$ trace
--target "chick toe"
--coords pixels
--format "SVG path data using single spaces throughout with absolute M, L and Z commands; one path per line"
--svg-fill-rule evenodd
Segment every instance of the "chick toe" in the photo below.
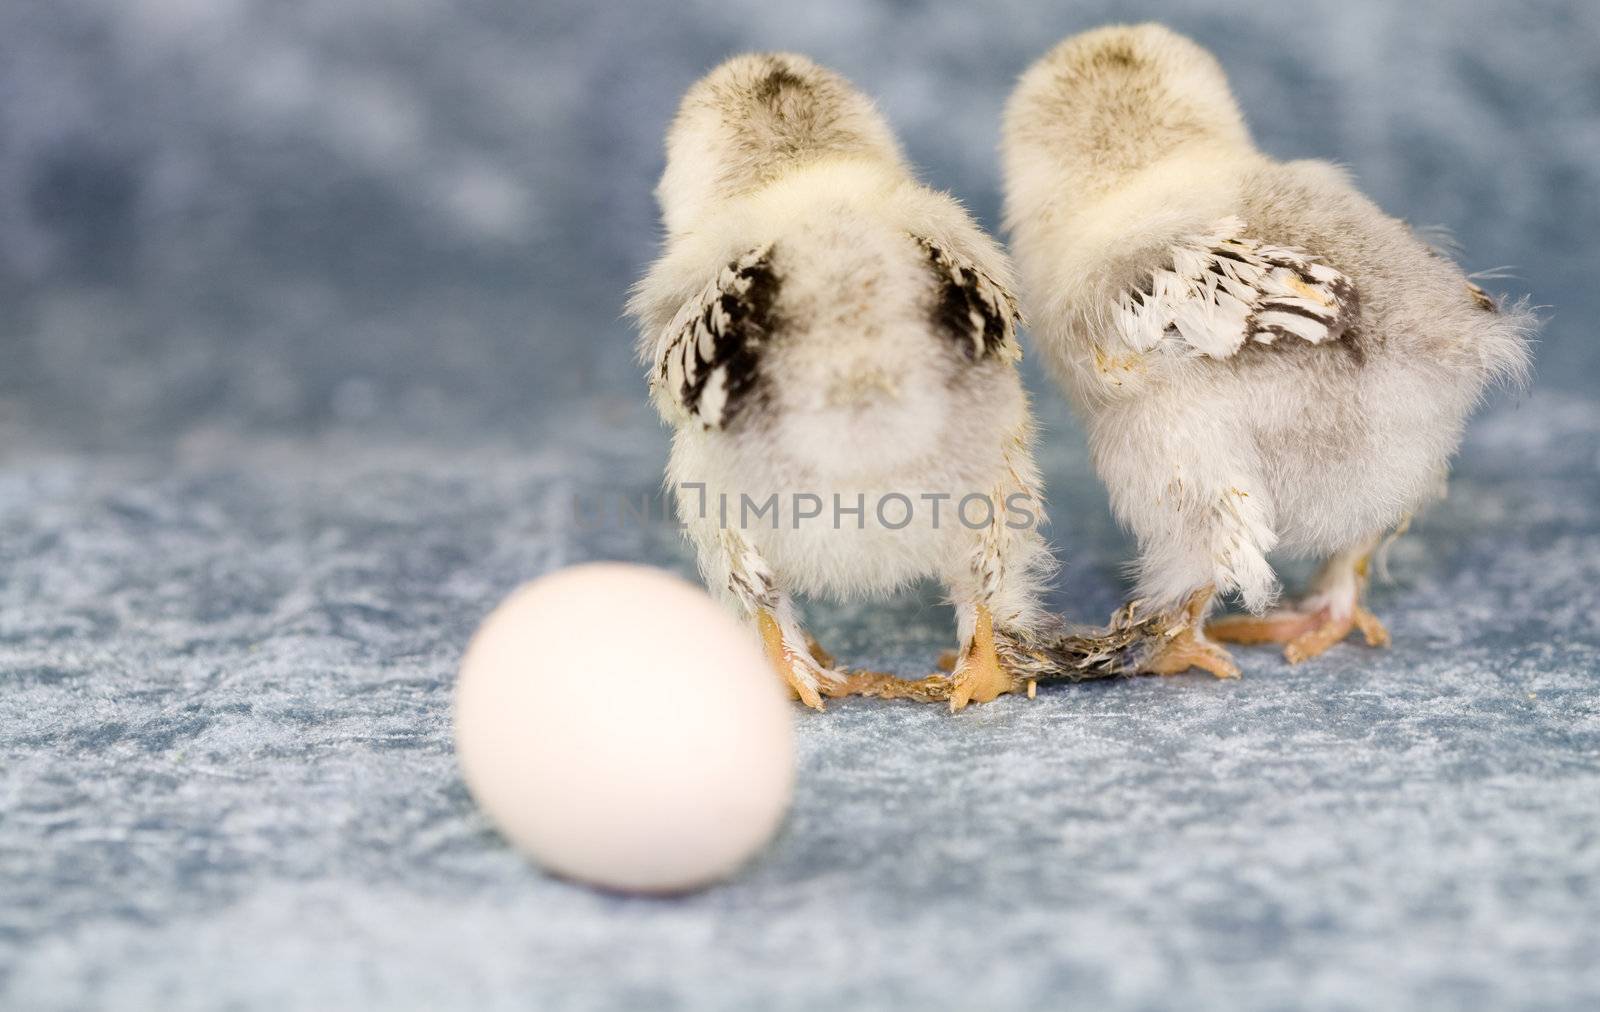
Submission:
M 1286 610 L 1259 616 L 1246 614 L 1223 616 L 1206 623 L 1206 633 L 1211 639 L 1221 642 L 1245 645 L 1272 643 L 1286 643 L 1311 630 L 1315 624 L 1315 616 L 1300 611 Z
M 977 621 L 972 639 L 956 666 L 949 705 L 952 712 L 958 712 L 971 702 L 990 702 L 1003 694 L 1025 689 L 1023 680 L 1013 675 L 1001 664 L 995 647 L 992 618 L 988 607 L 979 604 L 977 608 Z
M 757 620 L 761 638 L 770 662 L 789 688 L 792 698 L 796 698 L 809 708 L 820 711 L 825 709 L 820 690 L 830 673 L 812 663 L 785 643 L 781 628 L 773 615 L 765 610 L 758 613 Z
M 1232 679 L 1240 677 L 1239 668 L 1225 649 L 1203 638 L 1191 627 L 1171 636 L 1145 668 L 1146 673 L 1161 675 L 1179 674 L 1198 667 L 1220 679 Z

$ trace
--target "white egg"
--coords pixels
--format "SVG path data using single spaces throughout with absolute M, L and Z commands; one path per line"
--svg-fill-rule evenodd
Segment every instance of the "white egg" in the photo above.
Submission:
M 665 572 L 635 565 L 601 563 L 560 570 L 514 591 L 480 626 L 462 662 L 454 703 L 457 754 L 468 788 L 508 839 L 551 872 L 617 890 L 667 893 L 700 887 L 732 874 L 772 838 L 789 806 L 794 778 L 793 712 L 754 635 L 698 588 Z

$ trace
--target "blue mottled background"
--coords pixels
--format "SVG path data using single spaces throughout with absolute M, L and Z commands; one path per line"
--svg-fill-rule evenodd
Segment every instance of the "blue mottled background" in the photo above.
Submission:
M 565 1007 L 1594 1007 L 1600 1000 L 1600 377 L 1600 257 L 1600 6 L 1590 2 L 1262 4 L 743 4 L 5 0 L 0 6 L 0 1008 Z M 668 903 L 607 897 L 545 878 L 510 852 L 469 802 L 451 760 L 448 705 L 453 666 L 476 620 L 514 584 L 558 565 L 601 556 L 689 567 L 670 530 L 580 529 L 571 497 L 650 491 L 665 455 L 619 313 L 626 287 L 653 253 L 661 133 L 682 89 L 725 55 L 748 48 L 795 48 L 841 70 L 878 98 L 924 175 L 997 225 L 997 116 L 1014 76 L 1062 35 L 1111 20 L 1158 16 L 1217 51 L 1266 150 L 1339 160 L 1394 215 L 1452 229 L 1468 269 L 1512 268 L 1489 287 L 1547 307 L 1532 392 L 1495 399 L 1472 428 L 1450 497 L 1401 542 L 1373 602 L 1397 638 L 1384 655 L 1350 644 L 1293 671 L 1264 651 L 1243 651 L 1246 679 L 1226 685 L 1191 676 L 1060 689 L 962 714 L 855 700 L 799 721 L 802 771 L 794 813 L 777 843 L 736 882 Z M 1119 600 L 1127 555 L 1061 400 L 1034 374 L 1066 611 L 1095 618 Z M 948 617 L 931 591 L 873 609 L 817 606 L 817 633 L 853 658 L 913 673 L 948 642 Z

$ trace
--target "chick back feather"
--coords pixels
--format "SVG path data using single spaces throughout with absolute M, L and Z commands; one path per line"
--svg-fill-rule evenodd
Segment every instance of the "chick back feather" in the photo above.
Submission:
M 1295 338 L 1315 344 L 1340 338 L 1356 312 L 1355 288 L 1349 278 L 1301 250 L 1264 243 L 1246 236 L 1244 222 L 1229 216 L 1206 234 L 1184 237 L 1171 248 L 1171 265 L 1153 270 L 1144 284 L 1126 289 L 1119 298 L 1115 329 L 1130 350 L 1140 354 L 1160 348 L 1221 359 L 1231 356 L 1248 340 L 1269 345 L 1280 338 Z

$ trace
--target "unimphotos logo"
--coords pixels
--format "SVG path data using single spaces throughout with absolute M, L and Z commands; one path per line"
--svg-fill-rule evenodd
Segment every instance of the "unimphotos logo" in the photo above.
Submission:
M 875 527 L 898 531 L 915 525 L 938 529 L 953 523 L 974 531 L 1000 524 L 1011 529 L 1031 529 L 1039 523 L 1038 502 L 1025 492 L 1014 492 L 999 500 L 985 493 L 971 493 L 958 498 L 949 492 L 887 492 L 870 497 L 864 492 L 850 496 L 802 491 L 753 495 L 747 492 L 710 494 L 704 482 L 684 482 L 676 486 L 677 517 L 663 496 L 646 494 L 631 499 L 623 494 L 601 495 L 591 499 L 575 494 L 573 498 L 574 521 L 585 530 L 615 525 L 623 528 L 675 522 L 681 527 L 694 520 L 713 520 L 720 529 L 795 529 L 818 525 L 833 529 L 866 529 L 870 517 Z

